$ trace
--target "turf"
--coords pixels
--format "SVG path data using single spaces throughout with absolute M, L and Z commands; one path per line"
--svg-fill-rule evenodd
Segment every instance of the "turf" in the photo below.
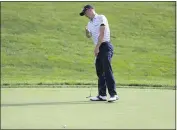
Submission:
M 130 89 L 120 88 L 118 89 L 120 98 L 120 100 L 114 103 L 100 102 L 91 102 L 86 99 L 86 96 L 89 96 L 89 88 L 44 88 L 21 88 L 17 89 L 11 88 L 5 88 L 1 90 L 1 129 L 34 129 L 63 129 L 63 125 L 66 125 L 66 129 L 122 129 L 175 129 L 175 91 L 171 90 L 149 89 Z M 97 89 L 93 88 L 92 91 L 92 95 L 95 95 Z
M 94 48 L 92 41 L 88 39 L 84 36 L 84 28 L 88 21 L 85 17 L 79 17 L 79 13 L 86 2 L 1 2 L 1 70 L 2 84 L 15 84 L 19 83 L 40 84 L 45 84 L 49 83 L 58 84 L 97 84 L 97 78 L 95 73 L 93 52 Z M 111 37 L 114 48 L 114 56 L 112 62 L 113 69 L 117 85 L 118 84 L 127 85 L 132 84 L 142 86 L 143 84 L 148 85 L 160 85 L 168 87 L 175 87 L 175 2 L 88 2 L 94 6 L 99 14 L 103 14 L 108 18 L 111 31 Z

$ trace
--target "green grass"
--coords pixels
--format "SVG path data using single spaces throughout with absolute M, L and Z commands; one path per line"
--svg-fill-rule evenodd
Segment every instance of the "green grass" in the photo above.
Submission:
M 80 17 L 79 13 L 86 2 L 1 2 L 1 70 L 2 84 L 30 83 L 28 84 L 50 83 L 63 84 L 61 83 L 72 84 L 97 84 L 97 78 L 95 73 L 93 52 L 94 48 L 92 41 L 88 39 L 84 36 L 84 28 L 88 20 L 84 17 Z M 175 86 L 175 2 L 88 2 L 95 7 L 97 12 L 106 15 L 109 21 L 111 32 L 111 36 L 114 47 L 114 56 L 112 62 L 113 69 L 117 85 L 124 84 L 132 84 L 143 85 L 141 84 L 159 85 L 171 87 Z
M 91 102 L 84 97 L 89 96 L 89 88 L 44 88 L 23 88 L 16 89 L 12 88 L 5 89 L 1 88 L 1 128 L 6 129 L 62 129 L 63 124 L 67 126 L 66 129 L 175 129 L 175 91 L 171 90 L 151 89 L 130 89 L 120 88 L 118 89 L 120 100 L 114 103 L 100 102 Z M 96 94 L 97 89 L 93 87 L 92 91 L 92 95 Z

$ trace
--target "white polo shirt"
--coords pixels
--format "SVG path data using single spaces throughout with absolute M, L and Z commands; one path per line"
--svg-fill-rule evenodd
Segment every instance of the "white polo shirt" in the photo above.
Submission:
M 105 29 L 104 34 L 103 42 L 108 41 L 110 41 L 110 30 L 107 18 L 103 15 L 100 15 L 96 14 L 94 18 L 92 19 L 94 20 L 90 20 L 88 23 L 87 27 L 89 32 L 91 33 L 92 39 L 95 45 L 97 45 L 98 41 L 98 39 L 100 32 L 100 25 L 103 24 L 105 25 Z

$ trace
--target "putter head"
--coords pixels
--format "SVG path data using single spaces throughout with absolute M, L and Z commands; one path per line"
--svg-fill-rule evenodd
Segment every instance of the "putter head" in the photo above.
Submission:
M 90 98 L 92 96 L 89 96 L 85 98 Z

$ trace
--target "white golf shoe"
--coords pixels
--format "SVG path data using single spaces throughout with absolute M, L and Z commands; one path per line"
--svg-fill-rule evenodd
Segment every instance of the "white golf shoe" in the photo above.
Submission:
M 108 101 L 109 102 L 113 102 L 117 100 L 119 100 L 119 96 L 117 95 L 111 97 L 110 98 Z
M 93 101 L 107 101 L 107 97 L 105 96 L 97 96 L 95 97 L 91 97 L 90 100 Z

